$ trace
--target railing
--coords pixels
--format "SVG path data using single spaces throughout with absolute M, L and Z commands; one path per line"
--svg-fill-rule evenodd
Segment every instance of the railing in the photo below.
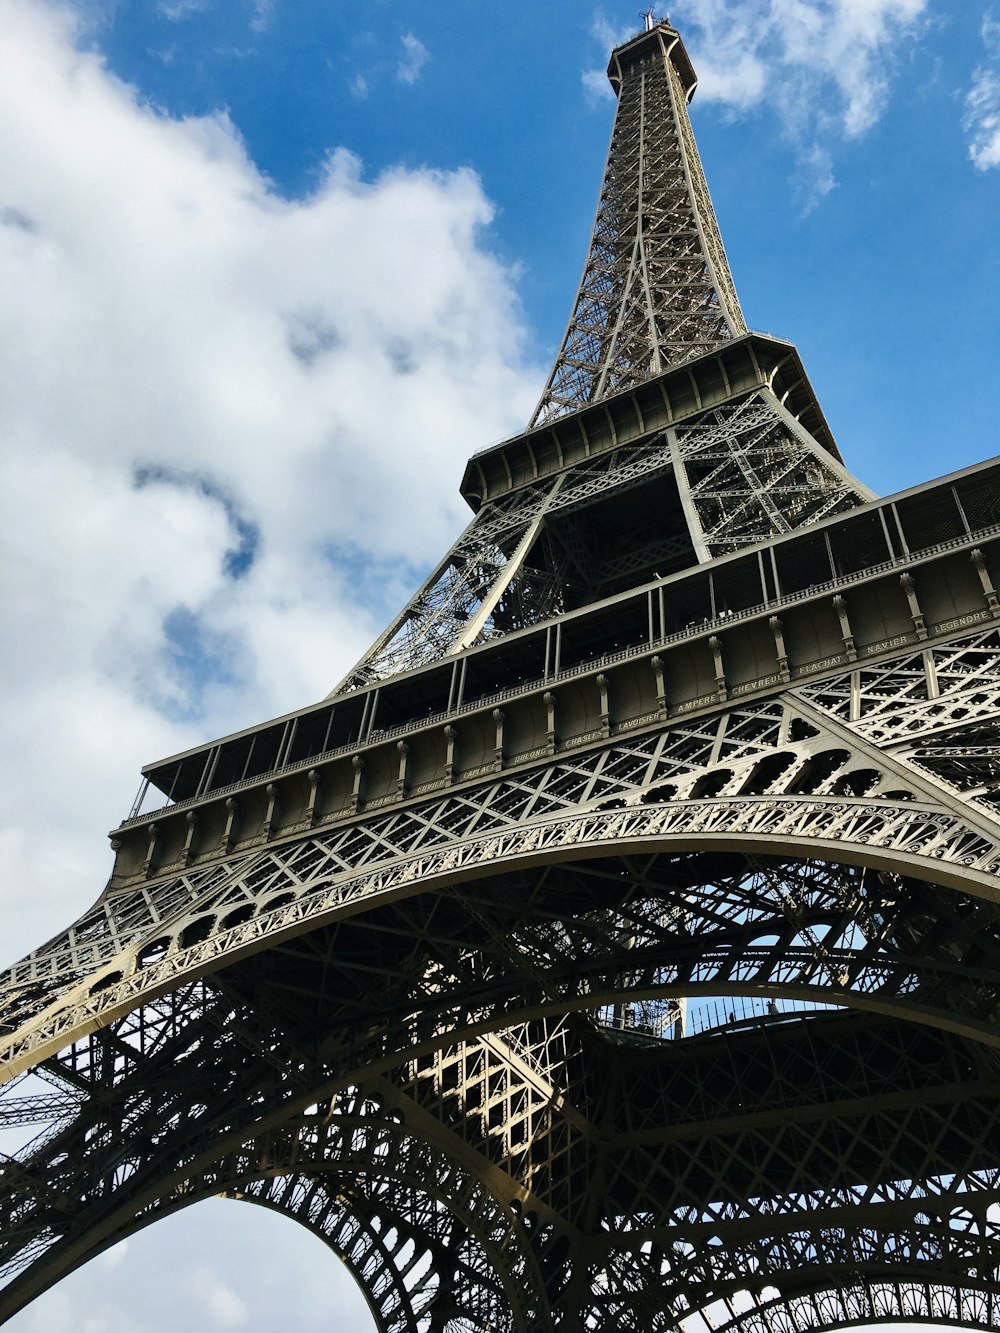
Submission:
M 697 1002 L 688 1000 L 681 1010 L 675 1002 L 627 1004 L 603 1006 L 596 1015 L 599 1028 L 610 1034 L 620 1034 L 627 1041 L 645 1038 L 676 1040 L 723 1031 L 749 1030 L 844 1008 L 839 1005 L 780 997 L 715 997 Z
M 815 1001 L 783 998 L 742 997 L 712 999 L 693 1005 L 689 1001 L 684 1022 L 684 1036 L 692 1036 L 724 1029 L 729 1030 L 759 1026 L 818 1012 L 828 1012 L 844 1007 Z
M 451 708 L 434 712 L 389 728 L 373 730 L 368 736 L 206 792 L 128 817 L 119 827 L 123 829 L 146 822 L 156 815 L 179 812 L 259 785 L 263 782 L 304 771 L 343 756 L 354 755 L 365 748 L 449 722 L 473 712 L 484 711 L 515 697 L 520 697 L 642 655 L 653 654 L 669 646 L 747 621 L 864 581 L 893 570 L 910 568 L 952 550 L 959 550 L 1000 535 L 1000 523 L 922 549 L 803 589 L 735 612 L 728 611 L 689 624 L 681 630 L 609 652 L 550 674 L 527 680 Z M 142 787 L 132 810 L 139 808 L 145 791 Z

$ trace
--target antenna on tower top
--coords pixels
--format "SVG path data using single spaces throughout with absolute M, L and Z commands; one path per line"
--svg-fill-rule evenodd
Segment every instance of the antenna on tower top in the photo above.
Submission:
M 654 10 L 651 6 L 647 11 L 640 11 L 640 17 L 644 19 L 645 25 L 645 30 L 648 32 L 653 30 L 656 20 Z

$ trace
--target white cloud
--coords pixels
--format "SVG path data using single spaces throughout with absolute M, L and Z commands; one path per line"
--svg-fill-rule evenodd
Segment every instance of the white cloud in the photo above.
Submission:
M 616 27 L 609 23 L 603 11 L 597 11 L 592 20 L 591 31 L 599 50 L 603 55 L 605 64 L 582 71 L 581 79 L 588 101 L 593 105 L 601 101 L 615 101 L 615 94 L 607 75 L 607 57 L 613 48 L 623 43 L 636 34 L 636 25 Z
M 408 85 L 414 85 L 419 78 L 429 58 L 430 54 L 425 45 L 411 33 L 407 33 L 402 36 L 403 55 L 397 67 L 397 79 Z
M 765 104 L 773 109 L 790 139 L 798 145 L 803 177 L 799 183 L 808 208 L 835 186 L 830 147 L 838 138 L 857 138 L 877 121 L 890 94 L 893 70 L 901 44 L 917 34 L 930 0 L 675 0 L 670 15 L 683 36 L 698 73 L 698 100 L 718 102 L 738 114 Z M 598 15 L 594 31 L 604 46 L 631 34 L 615 34 Z
M 129 1240 L 123 1240 L 102 1253 L 95 1262 L 99 1266 L 108 1271 L 112 1271 L 119 1267 L 125 1260 L 128 1253 Z
M 301 1333 L 326 1333 L 333 1326 L 342 1333 L 374 1333 L 374 1323 L 358 1286 L 321 1238 L 268 1209 L 215 1198 L 165 1217 L 108 1254 L 125 1253 L 122 1261 L 110 1275 L 104 1256 L 76 1271 L 11 1319 L 10 1333 L 175 1333 L 179 1329 L 236 1329 L 240 1333 L 260 1333 L 286 1327 Z
M 8 962 L 70 920 L 96 897 L 110 864 L 102 833 L 126 814 L 141 763 L 320 697 L 339 679 L 466 520 L 456 485 L 471 449 L 520 428 L 530 412 L 541 375 L 523 369 L 518 306 L 510 275 L 483 245 L 493 211 L 474 173 L 391 170 L 371 181 L 351 154 L 335 150 L 310 198 L 283 200 L 250 161 L 236 129 L 224 115 L 173 121 L 108 74 L 98 55 L 77 49 L 73 16 L 36 0 L 4 0 L 0 15 L 0 358 L 6 388 L 0 404 L 0 498 L 6 646 L 0 673 L 5 702 L 0 737 L 13 778 L 0 804 L 0 898 Z
M 681 0 L 675 17 L 683 24 L 699 76 L 699 97 L 728 104 L 738 110 L 766 101 L 775 107 L 794 132 L 806 130 L 820 121 L 852 138 L 862 134 L 878 119 L 889 93 L 892 71 L 898 45 L 914 34 L 930 0 L 696 0 Z
M 176 22 L 185 20 L 210 8 L 214 0 L 157 0 L 156 11 L 160 17 Z M 255 32 L 264 32 L 271 24 L 276 0 L 253 0 L 249 26 Z
M 641 25 L 632 23 L 616 26 L 611 24 L 602 11 L 598 11 L 594 16 L 591 29 L 592 34 L 601 47 L 610 53 L 611 49 L 624 43 L 641 30 Z
M 212 0 L 160 0 L 156 7 L 158 15 L 170 21 L 181 21 L 207 9 Z
M 989 11 L 983 18 L 981 33 L 988 61 L 975 69 L 972 85 L 966 99 L 965 128 L 969 135 L 969 155 L 976 167 L 981 171 L 1000 166 L 1000 22 Z
M 232 1328 L 246 1323 L 249 1313 L 246 1303 L 223 1281 L 207 1267 L 201 1266 L 192 1273 L 189 1280 L 189 1286 L 196 1299 L 199 1308 L 220 1328 Z
M 605 71 L 597 68 L 585 70 L 581 76 L 581 81 L 588 97 L 592 102 L 603 101 L 615 101 L 615 94 Z
M 259 33 L 267 30 L 272 20 L 277 0 L 255 0 L 250 26 L 252 30 Z
M 830 152 L 826 147 L 818 143 L 800 148 L 800 163 L 803 168 L 799 182 L 799 196 L 804 212 L 808 213 L 822 201 L 837 185 Z
M 369 86 L 366 78 L 363 74 L 357 73 L 349 84 L 349 89 L 353 97 L 358 100 L 366 100 L 369 94 Z

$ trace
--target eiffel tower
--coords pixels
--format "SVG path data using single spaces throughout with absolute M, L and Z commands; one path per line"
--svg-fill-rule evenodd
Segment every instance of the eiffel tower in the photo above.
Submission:
M 1000 464 L 990 461 L 879 501 L 847 472 L 793 345 L 746 330 L 687 115 L 696 77 L 676 30 L 653 18 L 610 57 L 618 108 L 589 255 L 562 347 L 528 430 L 471 458 L 461 486 L 474 518 L 416 595 L 327 700 L 147 767 L 161 809 L 138 808 L 113 832 L 114 872 L 93 909 L 4 974 L 1 1122 L 42 1128 L 2 1169 L 0 1317 L 7 1317 L 80 1264 L 156 1220 L 210 1195 L 250 1201 L 287 1214 L 325 1240 L 362 1285 L 381 1333 L 591 1330 L 778 1333 L 905 1318 L 995 1328 L 1000 1258 L 1000 622 Z

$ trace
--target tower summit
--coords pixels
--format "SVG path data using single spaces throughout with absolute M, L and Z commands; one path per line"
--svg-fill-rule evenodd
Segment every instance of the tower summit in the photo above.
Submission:
M 665 21 L 654 21 L 651 10 L 646 16 L 646 30 L 613 52 L 607 73 L 619 99 L 590 247 L 566 334 L 531 424 L 536 425 L 605 397 L 716 348 L 723 341 L 747 332 L 687 112 L 697 79 L 678 32 Z
M 648 12 L 645 30 L 613 51 L 607 72 L 619 98 L 590 248 L 564 340 L 526 435 L 473 456 L 461 489 L 477 516 L 424 584 L 334 692 L 366 685 L 634 586 L 842 511 L 873 497 L 846 469 L 793 347 L 782 341 L 747 333 L 687 112 L 696 77 L 677 30 Z M 623 476 L 645 476 L 643 501 L 621 489 Z
M 383 1333 L 790 1333 L 895 1319 L 1000 1327 L 1000 462 L 993 460 L 880 501 L 847 472 L 793 346 L 744 328 L 686 112 L 695 77 L 675 29 L 647 14 L 644 30 L 611 54 L 619 102 L 591 247 L 566 337 L 533 421 L 524 433 L 472 456 L 461 485 L 474 517 L 423 586 L 327 700 L 147 766 L 147 796 L 111 835 L 115 868 L 93 909 L 0 977 L 0 1122 L 46 1126 L 0 1166 L 0 1319 L 84 1262 L 179 1207 L 217 1194 L 266 1205 L 310 1227 L 351 1267 Z

